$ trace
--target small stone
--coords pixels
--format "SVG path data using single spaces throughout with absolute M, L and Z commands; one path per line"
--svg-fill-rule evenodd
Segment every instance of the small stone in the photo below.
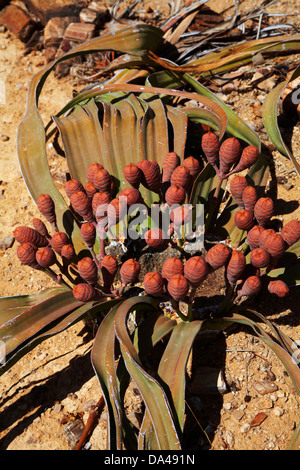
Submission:
M 53 408 L 53 412 L 58 413 L 62 410 L 62 405 L 58 403 L 54 405 Z
M 257 381 L 253 381 L 252 384 L 253 388 L 261 395 L 263 395 L 274 392 L 279 389 L 278 388 L 277 385 L 273 382 L 269 380 L 255 380 Z
M 251 427 L 255 427 L 260 425 L 267 417 L 267 414 L 263 412 L 259 412 L 252 420 L 250 424 Z
M 252 60 L 254 66 L 262 65 L 265 61 L 262 54 L 260 52 L 256 54 L 252 57 Z
M 86 412 L 90 412 L 94 410 L 96 408 L 96 404 L 95 400 L 91 399 L 89 400 L 85 403 L 84 404 L 82 408 L 82 411 Z
M 96 22 L 98 18 L 98 14 L 96 11 L 89 8 L 83 8 L 79 14 L 80 21 L 86 23 L 96 23 Z
M 242 425 L 240 429 L 240 432 L 243 433 L 247 433 L 250 429 L 251 427 L 249 423 L 246 423 Z
M 288 191 L 293 188 L 293 184 L 290 182 L 286 182 L 288 183 L 283 184 L 284 189 L 288 190 Z
M 0 250 L 5 250 L 12 247 L 13 244 L 15 240 L 13 236 L 11 234 L 10 236 L 6 236 L 0 243 Z
M 230 410 L 232 407 L 232 405 L 229 401 L 228 403 L 224 403 L 223 405 L 223 409 L 228 410 Z
M 227 430 L 222 436 L 223 439 L 229 447 L 233 447 L 234 443 L 235 442 L 233 433 L 231 431 Z
M 240 409 L 236 410 L 235 409 L 232 413 L 232 415 L 235 419 L 240 420 L 242 419 L 244 415 L 244 411 Z
M 273 412 L 275 416 L 279 417 L 283 415 L 284 414 L 284 410 L 281 408 L 277 406 L 277 407 L 274 408 Z
M 2 135 L 0 137 L 3 142 L 9 141 L 10 138 L 8 138 L 10 137 L 4 134 L 0 134 Z
M 231 82 L 227 83 L 222 86 L 222 91 L 224 94 L 228 94 L 235 90 L 235 85 Z
M 75 419 L 63 429 L 63 434 L 65 435 L 69 445 L 72 447 L 78 442 L 84 430 L 84 426 L 83 422 L 79 419 Z

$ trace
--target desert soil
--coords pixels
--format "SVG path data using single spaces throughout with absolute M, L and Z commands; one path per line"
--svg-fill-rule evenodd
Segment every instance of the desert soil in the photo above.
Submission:
M 190 445 L 191 449 L 284 450 L 300 418 L 298 397 L 290 379 L 280 361 L 264 344 L 241 327 L 225 334 L 204 337 L 199 349 L 198 365 L 222 370 L 227 389 L 224 394 L 214 392 L 210 395 L 191 394 L 189 404 L 196 418 L 190 424 L 194 437 Z M 48 339 L 29 353 L 0 378 L 0 449 L 5 450 L 65 450 L 72 449 L 93 406 L 101 397 L 101 389 L 89 362 L 93 336 L 82 321 L 65 331 Z M 24 55 L 24 45 L 7 31 L 0 32 L 0 79 L 2 85 L 0 103 L 0 242 L 4 241 L 0 248 L 0 297 L 32 293 L 54 285 L 46 276 L 20 264 L 16 256 L 16 245 L 5 244 L 18 225 L 31 225 L 33 218 L 39 215 L 23 181 L 17 160 L 16 145 L 17 128 L 24 112 L 27 90 L 30 79 L 47 64 L 41 50 Z M 265 98 L 268 89 L 252 87 L 250 77 L 236 82 L 233 90 L 221 96 L 243 119 L 257 131 L 265 145 L 271 145 L 263 127 L 258 104 Z M 300 341 L 299 308 L 299 291 L 292 288 L 287 298 L 273 301 L 263 295 L 256 298 L 254 306 L 295 341 Z M 299 217 L 299 197 L 300 183 L 290 162 L 271 147 L 276 173 L 285 177 L 278 186 L 277 218 L 285 222 Z M 47 81 L 41 96 L 39 107 L 44 123 L 72 97 L 72 91 L 77 85 L 76 78 L 69 76 L 59 79 L 52 74 Z M 107 413 L 105 409 L 88 443 L 93 450 L 106 450 Z M 63 187 L 65 176 L 64 161 L 55 154 L 53 147 L 48 146 L 49 165 L 58 187 Z M 299 25 L 299 17 L 293 16 L 297 11 L 296 1 L 284 0 L 270 7 L 267 11 L 287 13 L 292 16 L 279 20 Z M 142 400 L 133 387 L 126 406 L 132 419 L 137 419 Z M 300 162 L 300 126 L 295 126 L 291 142 L 294 154 Z M 208 2 L 210 6 L 219 11 L 233 3 L 225 0 Z M 245 12 L 260 2 L 246 1 L 240 5 Z M 208 286 L 215 295 L 212 281 L 208 280 Z M 263 66 L 272 65 L 271 60 Z M 296 56 L 286 60 L 296 60 Z M 158 6 L 166 3 L 156 2 Z

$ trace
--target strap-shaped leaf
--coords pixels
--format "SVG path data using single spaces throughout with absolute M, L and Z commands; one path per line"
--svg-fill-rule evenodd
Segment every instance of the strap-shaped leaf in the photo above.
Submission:
M 289 83 L 300 75 L 300 65 L 297 68 L 288 80 L 286 80 L 273 89 L 266 97 L 263 104 L 262 109 L 262 116 L 263 122 L 270 139 L 279 151 L 284 155 L 290 159 L 294 166 L 294 167 L 300 177 L 300 165 L 297 161 L 292 152 L 288 147 L 284 141 L 278 126 L 278 119 L 277 121 L 279 101 L 284 90 Z
M 76 226 L 67 205 L 54 184 L 49 170 L 45 146 L 45 132 L 43 123 L 37 108 L 40 93 L 49 73 L 61 62 L 77 55 L 106 50 L 113 50 L 131 53 L 137 51 L 140 55 L 144 49 L 156 49 L 160 43 L 163 34 L 160 29 L 144 24 L 122 28 L 115 33 L 108 34 L 91 40 L 74 48 L 72 51 L 49 64 L 41 71 L 33 77 L 29 86 L 26 109 L 24 117 L 18 128 L 17 145 L 18 157 L 23 178 L 32 197 L 35 202 L 41 193 L 47 193 L 53 198 L 56 208 L 58 228 L 65 230 L 70 235 L 75 246 L 78 251 L 84 248 L 80 233 Z
M 174 409 L 175 409 L 181 431 L 183 431 L 185 406 L 186 365 L 191 348 L 195 338 L 201 327 L 202 323 L 201 321 L 195 321 L 191 322 L 180 322 L 173 330 L 159 365 L 158 374 L 160 378 L 166 386 L 172 398 Z
M 105 310 L 109 309 L 110 302 L 104 298 L 102 303 L 96 303 L 92 302 L 79 306 L 75 310 L 71 304 L 70 307 L 70 311 L 68 311 L 60 317 L 53 321 L 50 319 L 48 324 L 47 324 L 36 334 L 29 336 L 27 340 L 19 345 L 12 353 L 7 355 L 5 363 L 0 370 L 0 375 L 9 369 L 22 357 L 38 345 L 48 338 L 57 334 L 84 318 L 88 313 L 89 317 L 95 315 L 99 315 L 101 310 Z M 55 303 L 53 308 L 56 308 Z M 48 302 L 50 302 L 50 298 Z
M 132 298 L 124 301 L 118 309 L 115 319 L 115 330 L 119 341 L 122 354 L 127 369 L 140 391 L 152 422 L 158 445 L 160 450 L 180 450 L 180 444 L 178 436 L 176 432 L 170 407 L 165 392 L 157 381 L 143 369 L 137 352 L 128 334 L 126 326 L 126 319 L 128 314 L 132 309 L 143 308 L 148 309 L 152 305 L 155 310 L 157 302 L 150 298 L 146 297 L 142 298 Z
M 136 341 L 134 343 L 139 355 L 140 359 L 143 363 L 145 359 L 151 352 L 153 347 L 162 339 L 169 335 L 176 326 L 177 322 L 161 314 L 161 312 L 151 312 L 148 316 L 137 329 L 137 334 L 135 337 Z M 138 438 L 138 450 L 159 450 L 159 447 L 153 427 L 152 421 L 147 408 L 146 407 Z
M 44 301 L 50 299 L 60 293 L 62 293 L 68 290 L 66 287 L 62 286 L 63 287 L 57 287 L 45 289 L 34 294 L 5 297 L 0 298 L 0 329 L 8 324 L 13 323 L 17 317 L 27 310 Z
M 109 431 L 108 435 L 109 441 L 109 450 L 121 450 L 123 441 L 122 436 L 122 427 L 123 417 L 121 401 L 119 392 L 115 361 L 115 343 L 116 339 L 114 329 L 114 319 L 118 308 L 118 304 L 107 314 L 98 329 L 94 342 L 91 355 L 91 361 L 94 369 L 99 381 L 106 403 L 109 415 Z
M 1 338 L 5 343 L 7 355 L 10 354 L 23 343 L 43 329 L 43 328 L 82 304 L 75 299 L 71 290 L 68 291 L 61 292 L 52 297 L 50 302 L 48 298 L 47 298 L 22 312 L 9 322 L 2 326 L 0 332 Z
M 67 162 L 71 177 L 79 180 L 84 186 L 86 183 L 86 172 L 89 165 L 95 162 L 100 162 L 100 160 L 108 159 L 102 130 L 98 116 L 98 109 L 94 100 L 90 100 L 86 105 L 76 107 L 74 112 L 60 118 L 55 117 L 53 118 L 60 132 L 65 151 Z
M 184 157 L 185 153 L 186 140 L 187 138 L 188 120 L 187 115 L 179 108 L 172 107 L 167 105 L 166 108 L 167 117 L 171 124 L 173 132 L 173 147 L 168 150 L 173 151 L 180 157 L 181 161 Z

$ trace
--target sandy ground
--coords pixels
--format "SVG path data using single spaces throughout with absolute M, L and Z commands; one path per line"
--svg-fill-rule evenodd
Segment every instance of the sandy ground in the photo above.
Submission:
M 199 365 L 222 369 L 227 386 L 226 393 L 207 396 L 194 396 L 190 403 L 196 418 L 191 427 L 195 436 L 193 443 L 194 448 L 229 449 L 238 450 L 285 449 L 299 418 L 299 400 L 290 380 L 280 362 L 272 352 L 250 334 L 242 329 L 237 329 L 223 337 L 216 336 L 199 344 Z M 81 321 L 67 331 L 45 341 L 17 363 L 0 380 L 0 446 L 1 450 L 26 449 L 71 449 L 81 428 L 86 421 L 91 407 L 101 397 L 101 390 L 90 364 L 89 355 L 92 343 L 92 336 Z M 16 138 L 18 125 L 23 115 L 28 84 L 32 76 L 46 64 L 42 51 L 23 56 L 24 45 L 7 32 L 1 32 L 0 39 L 0 242 L 11 235 L 18 225 L 29 225 L 38 212 L 28 192 L 21 175 L 16 155 Z M 6 248 L 0 248 L 0 297 L 32 293 L 53 285 L 48 278 L 27 267 L 21 267 L 16 255 L 16 245 Z M 258 296 L 255 307 L 277 323 L 279 327 L 294 340 L 300 340 L 299 313 L 299 292 L 294 288 L 286 299 L 273 301 Z M 299 180 L 292 171 L 292 164 L 274 151 L 275 167 L 278 174 L 284 174 L 288 184 L 278 184 L 278 217 L 285 222 L 299 216 Z M 265 90 L 254 91 L 243 82 L 225 100 L 236 112 L 259 132 L 262 140 L 270 144 L 263 129 L 260 115 L 255 110 L 254 102 L 264 96 Z M 74 81 L 68 77 L 58 80 L 51 74 L 42 93 L 39 109 L 45 121 L 73 96 Z M 91 449 L 106 449 L 107 414 L 105 409 L 90 441 Z M 62 162 L 49 147 L 51 169 L 58 185 L 62 186 L 64 179 Z M 140 396 L 133 393 L 127 403 L 128 411 L 133 416 L 140 408 Z M 299 141 L 300 131 L 299 125 L 293 132 L 292 146 L 295 156 L 300 159 Z M 282 1 L 280 8 L 291 14 L 295 12 L 296 1 Z M 257 427 L 250 423 L 260 413 L 264 413 L 264 420 Z M 217 7 L 231 2 L 211 2 Z

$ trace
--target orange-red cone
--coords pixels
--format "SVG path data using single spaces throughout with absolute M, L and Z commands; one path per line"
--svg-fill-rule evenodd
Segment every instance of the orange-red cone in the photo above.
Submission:
M 123 285 L 124 285 L 135 282 L 138 278 L 140 273 L 140 265 L 136 260 L 132 259 L 127 259 L 122 265 L 120 271 L 121 280 Z
M 17 247 L 17 255 L 22 264 L 29 266 L 32 268 L 36 269 L 40 269 L 40 265 L 37 263 L 36 259 L 36 255 L 37 247 L 33 246 L 31 243 L 25 242 Z
M 236 200 L 236 201 L 240 208 L 244 208 L 243 197 L 242 199 L 244 189 L 248 186 L 247 179 L 243 176 L 236 176 L 231 180 L 230 187 L 230 191 L 232 195 Z
M 165 194 L 165 198 L 166 202 L 169 206 L 171 206 L 175 204 L 179 204 L 181 205 L 185 202 L 186 192 L 184 188 L 173 184 L 167 190 Z
M 242 210 L 237 211 L 234 217 L 234 220 L 236 225 L 239 229 L 248 231 L 249 230 L 253 227 L 254 223 L 254 221 L 253 216 L 251 212 L 245 209 L 240 209 Z
M 220 145 L 219 138 L 214 133 L 209 131 L 204 134 L 203 133 L 201 145 L 202 143 L 202 149 L 209 164 L 216 165 L 218 161 L 219 151 Z
M 15 229 L 13 233 L 15 238 L 20 244 L 27 243 L 27 242 L 38 247 L 48 246 L 48 242 L 46 238 L 41 235 L 38 231 L 30 227 L 22 226 L 20 226 Z
M 165 247 L 168 243 L 168 241 L 164 233 L 161 229 L 157 228 L 152 228 L 147 231 L 144 236 L 146 244 L 152 248 L 159 249 Z
M 271 198 L 267 197 L 262 197 L 257 200 L 257 201 L 254 207 L 254 216 L 257 220 L 258 224 L 264 227 L 273 215 L 274 213 L 274 204 Z
M 54 225 L 56 224 L 56 220 L 55 207 L 54 202 L 50 195 L 46 194 L 43 194 L 38 197 L 37 201 L 37 205 L 40 212 L 46 219 L 48 222 Z
M 48 267 L 52 266 L 56 261 L 56 256 L 53 250 L 49 247 L 42 247 L 41 249 L 40 247 L 36 253 L 36 260 L 40 266 L 45 268 Z
M 170 182 L 170 179 L 172 174 L 176 167 L 180 165 L 180 159 L 178 155 L 174 152 L 169 152 L 165 157 L 162 164 L 162 183 Z
M 281 280 L 273 280 L 275 281 L 270 281 L 268 285 L 268 291 L 272 294 L 274 294 L 278 296 L 279 297 L 284 297 L 289 293 L 289 289 L 286 283 Z
M 240 296 L 244 296 L 257 295 L 261 288 L 261 282 L 259 277 L 255 276 L 249 276 L 245 281 L 240 292 Z
M 259 238 L 262 233 L 265 229 L 262 227 L 258 225 L 254 225 L 249 231 L 247 235 L 247 243 L 251 250 L 255 248 L 259 247 Z
M 206 262 L 210 265 L 213 270 L 215 270 L 225 265 L 228 261 L 230 257 L 230 252 L 229 248 L 225 245 L 221 243 L 218 243 L 209 249 L 207 253 L 205 258 Z
M 92 286 L 88 284 L 84 283 L 78 283 L 73 289 L 73 294 L 75 299 L 81 302 L 88 302 L 96 300 L 100 298 L 101 296 L 100 292 L 98 291 Z
M 59 255 L 61 254 L 61 250 L 63 246 L 70 243 L 69 237 L 63 232 L 55 232 L 52 237 L 51 240 L 51 246 Z
M 229 173 L 230 170 L 235 163 L 237 163 L 240 158 L 242 149 L 239 140 L 234 137 L 228 138 L 221 144 L 219 152 L 219 167 L 221 175 L 224 176 Z
M 94 244 L 95 244 L 96 234 L 96 229 L 93 223 L 88 222 L 83 224 L 82 223 L 80 230 L 82 239 L 83 239 L 86 244 L 89 248 L 93 248 Z
M 290 222 L 286 223 L 283 227 L 281 231 L 281 235 L 284 240 L 287 244 L 289 246 L 291 246 L 297 242 L 300 238 L 300 220 L 291 220 Z
M 65 190 L 68 197 L 70 199 L 72 195 L 73 194 L 79 191 L 85 192 L 83 191 L 85 191 L 83 186 L 81 182 L 74 178 L 70 180 L 68 180 L 65 184 Z
M 251 251 L 250 256 L 250 261 L 253 266 L 259 268 L 264 268 L 268 266 L 270 262 L 270 255 L 265 249 L 261 248 L 256 248 Z
M 230 257 L 226 270 L 226 276 L 228 280 L 228 281 L 231 285 L 235 285 L 236 283 L 241 277 L 246 266 L 246 260 L 245 255 L 241 252 L 237 250 L 233 250 Z
M 181 274 L 177 274 L 173 276 L 172 276 L 168 282 L 167 288 L 169 293 L 177 302 L 181 301 L 185 298 L 188 293 L 189 289 L 189 283 L 187 279 Z
M 184 266 L 182 262 L 179 258 L 175 257 L 167 258 L 163 265 L 162 270 L 162 277 L 168 280 L 174 275 L 177 274 L 183 274 L 184 272 Z
M 149 272 L 145 274 L 145 275 L 143 283 L 144 283 L 144 288 L 146 292 L 147 293 L 156 297 L 158 297 L 162 295 L 164 286 L 164 282 L 162 276 L 157 272 Z
M 198 287 L 206 278 L 208 274 L 208 267 L 206 261 L 200 256 L 193 256 L 187 260 L 184 266 L 184 275 L 193 287 Z
M 190 173 L 188 169 L 183 165 L 180 165 L 176 167 L 171 176 L 171 184 L 173 185 L 180 186 L 187 190 L 189 189 L 190 179 Z
M 98 272 L 97 267 L 95 263 L 91 258 L 87 257 L 86 257 L 78 261 L 78 272 L 81 277 L 89 284 L 94 285 L 97 283 L 98 277 Z

